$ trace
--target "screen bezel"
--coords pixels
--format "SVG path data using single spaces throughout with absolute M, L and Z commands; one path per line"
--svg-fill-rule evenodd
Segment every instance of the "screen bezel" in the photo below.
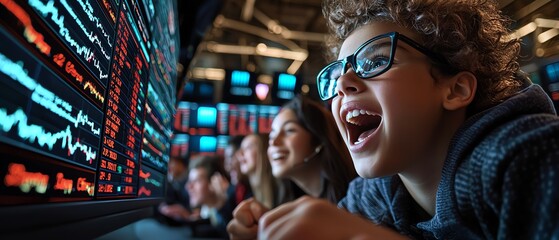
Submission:
M 97 237 L 122 227 L 140 219 L 152 216 L 155 206 L 162 202 L 162 198 L 143 198 L 139 199 L 105 200 L 95 201 L 59 203 L 50 203 L 29 205 L 7 206 L 0 207 L 0 216 L 2 216 L 2 222 L 0 225 L 0 235 L 9 239 L 38 239 L 48 237 L 55 237 L 59 239 L 72 238 L 88 239 Z

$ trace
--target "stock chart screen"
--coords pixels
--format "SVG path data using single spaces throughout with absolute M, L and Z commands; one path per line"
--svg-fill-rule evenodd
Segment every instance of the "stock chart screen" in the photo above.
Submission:
M 174 125 L 175 130 L 178 132 L 188 133 L 192 135 L 215 135 L 217 124 L 217 117 L 218 111 L 214 105 L 210 104 L 200 104 L 192 102 L 181 101 L 178 104 Z
M 237 135 L 247 135 L 251 133 L 258 133 L 257 123 L 258 124 L 257 120 L 259 112 L 259 105 L 228 104 L 220 103 L 218 107 L 219 110 L 218 115 L 219 123 L 218 125 L 220 134 Z
M 171 147 L 172 128 L 176 99 L 176 64 L 178 56 L 177 2 L 141 0 L 105 1 L 83 0 L 78 1 L 60 0 L 0 0 L 0 97 L 0 153 L 3 159 L 0 163 L 0 205 L 148 197 L 162 197 L 165 191 L 164 184 Z
M 224 154 L 224 151 L 227 146 L 230 136 L 247 135 L 254 133 L 261 133 L 266 134 L 270 132 L 272 121 L 279 112 L 281 107 L 272 105 L 236 104 L 223 103 L 211 104 L 200 104 L 182 101 L 178 104 L 174 125 L 175 133 L 172 138 L 171 149 L 171 157 L 187 158 L 201 154 Z

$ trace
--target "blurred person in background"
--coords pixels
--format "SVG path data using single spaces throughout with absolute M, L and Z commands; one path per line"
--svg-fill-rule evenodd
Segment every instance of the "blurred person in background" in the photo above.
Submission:
M 231 179 L 231 184 L 235 185 L 235 193 L 234 197 L 237 204 L 246 199 L 252 197 L 252 190 L 249 183 L 247 176 L 240 171 L 240 165 L 238 160 L 237 155 L 240 150 L 241 144 L 244 137 L 243 135 L 239 135 L 235 136 L 231 136 L 225 149 L 224 154 L 224 166 L 226 171 L 228 172 Z
M 159 205 L 158 212 L 163 215 L 170 225 L 180 225 L 187 224 L 190 219 L 195 219 L 199 213 L 197 209 L 193 212 L 190 206 L 190 201 L 188 192 L 184 187 L 188 179 L 188 165 L 186 159 L 183 159 L 175 157 L 171 157 L 168 164 L 167 184 L 167 188 L 165 202 Z
M 241 173 L 247 176 L 252 190 L 253 198 L 260 202 L 265 206 L 269 208 L 279 205 L 281 203 L 285 202 L 287 195 L 285 183 L 275 178 L 272 173 L 272 169 L 267 155 L 268 141 L 268 136 L 263 134 L 250 134 L 243 139 L 240 150 L 237 155 L 237 158 L 239 162 Z
M 225 177 L 226 173 L 220 159 L 217 155 L 213 156 L 207 155 L 201 155 L 191 159 L 189 167 L 188 181 L 185 186 L 190 196 L 190 205 L 193 207 L 201 207 L 202 211 L 199 217 L 209 219 L 212 226 L 211 228 L 204 228 L 204 226 L 197 226 L 195 237 L 210 237 L 227 238 L 226 225 L 232 218 L 232 212 L 236 206 L 234 195 L 234 189 L 233 185 L 228 183 Z
M 184 186 L 188 179 L 188 168 L 187 159 L 176 157 L 171 157 L 168 163 L 166 189 L 165 202 L 161 203 L 154 211 L 154 218 L 148 218 L 139 221 L 134 224 L 134 230 L 138 239 L 152 239 L 156 238 L 173 239 L 183 239 L 192 236 L 192 220 L 199 219 L 199 210 L 190 208 L 190 202 L 189 195 Z
M 267 151 L 273 174 L 276 178 L 287 179 L 292 182 L 293 197 L 298 197 L 304 195 L 325 199 L 335 204 L 344 197 L 350 182 L 357 176 L 347 148 L 345 146 L 343 140 L 338 131 L 331 113 L 323 106 L 307 97 L 300 95 L 282 106 L 281 110 L 272 122 L 272 130 L 269 135 L 269 145 Z M 227 227 L 231 238 L 256 238 L 259 218 L 271 208 L 267 205 L 255 199 L 249 199 L 240 204 L 235 211 L 234 218 Z

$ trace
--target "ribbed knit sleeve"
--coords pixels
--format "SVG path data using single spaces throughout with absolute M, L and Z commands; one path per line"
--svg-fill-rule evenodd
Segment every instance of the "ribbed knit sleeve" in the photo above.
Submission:
M 351 182 L 347 196 L 339 202 L 339 206 L 372 222 L 392 229 L 400 233 L 413 238 L 417 238 L 428 239 L 432 238 L 432 234 L 421 230 L 415 227 L 415 224 L 420 221 L 429 219 L 430 217 L 411 197 L 401 182 L 398 176 L 393 176 L 375 179 L 369 179 L 357 178 Z
M 459 211 L 462 216 L 461 223 L 481 238 L 490 239 L 550 239 L 559 237 L 559 134 L 559 123 L 556 118 L 548 114 L 540 114 L 523 117 L 505 124 L 491 133 L 473 151 L 468 162 L 457 171 L 455 182 L 455 187 Z
M 382 216 L 389 210 L 384 202 L 385 195 L 384 197 L 379 189 L 377 182 L 382 181 L 378 179 L 366 179 L 359 177 L 351 181 L 346 197 L 339 202 L 338 206 L 347 210 L 352 213 L 358 214 L 376 223 L 381 222 Z

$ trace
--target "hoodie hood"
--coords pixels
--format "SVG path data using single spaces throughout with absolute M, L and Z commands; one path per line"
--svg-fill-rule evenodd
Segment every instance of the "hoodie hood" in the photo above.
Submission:
M 449 238 L 461 238 L 456 235 L 456 231 L 450 233 L 449 229 L 455 229 L 451 226 L 461 226 L 457 219 L 461 219 L 456 205 L 457 201 L 455 193 L 455 182 L 456 172 L 462 162 L 471 154 L 473 149 L 492 132 L 506 123 L 524 116 L 534 114 L 550 114 L 557 115 L 551 100 L 539 85 L 530 85 L 513 96 L 501 103 L 484 111 L 474 115 L 465 121 L 461 128 L 458 129 L 449 146 L 449 150 L 443 168 L 442 176 L 439 188 L 437 192 L 436 214 L 431 220 L 419 223 L 418 227 L 424 229 L 430 229 L 438 239 L 440 237 Z

